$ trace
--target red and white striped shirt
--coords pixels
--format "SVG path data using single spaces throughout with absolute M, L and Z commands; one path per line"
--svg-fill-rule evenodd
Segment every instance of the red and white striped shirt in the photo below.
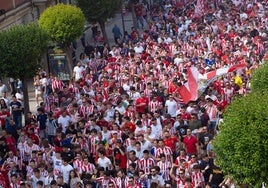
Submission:
M 82 172 L 81 168 L 83 164 L 83 160 L 82 160 L 77 159 L 73 161 L 73 165 L 74 169 L 76 169 L 77 172 L 80 173 Z
M 109 187 L 109 183 L 112 182 L 115 188 L 119 188 L 118 187 L 114 178 L 110 177 L 106 179 L 103 177 L 98 177 L 100 178 L 96 178 L 96 181 L 101 184 L 101 187 L 104 188 L 108 188 Z
M 84 172 L 88 174 L 92 174 L 94 172 L 95 168 L 94 164 L 90 163 L 86 164 L 82 164 L 81 168 L 82 172 Z
M 158 163 L 157 161 L 157 166 L 161 167 L 160 168 L 160 173 L 161 173 L 163 178 L 165 181 L 170 180 L 169 172 L 172 165 L 170 161 L 164 161 L 166 162 L 160 161 Z
M 11 157 L 13 158 L 8 157 L 6 160 L 7 164 L 8 163 L 12 161 L 16 164 L 18 164 L 18 157 L 16 156 Z
M 128 179 L 130 178 L 126 177 L 124 178 L 118 177 L 115 178 L 115 179 L 117 187 L 120 188 L 126 188 L 128 184 Z
M 36 151 L 40 150 L 39 146 L 35 144 L 32 144 L 32 146 L 29 146 L 27 143 L 25 146 L 25 151 L 29 156 L 30 154 L 30 159 L 32 155 L 32 151 Z
M 20 186 L 22 182 L 23 181 L 18 181 L 14 183 L 12 182 L 11 181 L 9 188 L 18 188 L 22 187 Z
M 46 97 L 45 100 L 45 110 L 49 112 L 49 111 L 53 111 L 51 109 L 51 105 L 55 103 L 56 101 L 55 102 L 55 97 L 50 95 Z
M 96 150 L 97 146 L 98 142 L 99 144 L 99 138 L 96 136 L 92 137 L 92 135 L 89 139 L 89 145 L 90 153 L 92 153 L 94 155 L 98 154 L 97 153 L 97 148 Z
M 53 91 L 58 90 L 59 91 L 63 91 L 64 84 L 63 81 L 62 81 L 58 79 L 53 79 L 52 84 L 52 89 Z
M 177 165 L 180 165 L 180 162 L 182 159 L 186 161 L 184 162 L 188 162 L 190 159 L 191 158 L 187 155 L 183 156 L 178 156 L 175 161 L 176 166 Z
M 150 112 L 153 112 L 154 113 L 161 107 L 162 103 L 156 100 L 157 101 L 153 101 L 153 100 L 149 102 L 149 106 Z
M 182 179 L 178 177 L 175 178 L 175 179 L 177 186 L 177 188 L 184 188 L 185 184 L 185 180 Z
M 155 162 L 153 158 L 146 158 L 148 159 L 143 158 L 141 159 L 140 160 L 138 164 L 139 168 L 139 169 L 144 170 L 144 171 L 146 174 L 150 173 L 150 168 L 154 166 L 155 166 Z
M 164 87 L 165 88 L 167 89 L 168 87 L 169 89 L 170 81 L 166 80 L 167 81 L 163 81 L 162 84 Z
M 202 172 L 198 171 L 199 172 L 193 172 L 191 176 L 192 182 L 194 187 L 203 186 L 204 186 L 204 181 L 205 183 L 204 177 Z
M 126 168 L 129 169 L 129 165 L 132 163 L 135 163 L 136 165 L 136 169 L 137 169 L 139 164 L 139 160 L 137 157 L 134 161 L 129 159 L 127 161 Z
M 166 158 L 166 160 L 170 161 L 172 157 L 173 153 L 170 147 L 166 146 L 162 147 L 164 148 L 157 148 L 155 153 L 155 157 L 158 158 L 160 158 L 160 154 L 163 154 L 161 153 L 165 154 Z
M 213 104 L 212 106 L 207 106 L 206 109 L 210 119 L 210 121 L 216 121 L 217 117 L 217 106 Z
M 95 105 L 82 105 L 78 108 L 80 109 L 78 110 L 80 114 L 84 117 L 88 115 L 89 115 L 93 114 L 94 106 Z

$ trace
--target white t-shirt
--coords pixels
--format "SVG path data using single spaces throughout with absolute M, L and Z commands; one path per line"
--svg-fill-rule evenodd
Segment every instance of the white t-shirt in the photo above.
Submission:
M 158 139 L 159 139 L 162 131 L 162 126 L 159 124 L 155 124 L 157 125 L 153 125 L 151 126 L 152 132 L 151 134 L 155 135 L 155 138 Z
M 102 139 L 104 140 L 108 140 L 106 141 L 110 140 L 111 133 L 108 129 L 107 132 L 101 131 L 102 135 Z
M 140 127 L 136 126 L 135 133 L 135 135 L 139 134 L 143 134 L 144 135 L 146 131 L 146 126 L 144 126 Z
M 69 181 L 69 174 L 72 169 L 73 171 L 73 167 L 69 164 L 68 165 L 64 166 L 66 165 L 61 165 L 61 167 L 60 171 L 62 174 L 64 183 L 68 183 Z
M 124 106 L 122 105 L 121 107 L 117 106 L 115 107 L 115 111 L 116 109 L 122 116 L 126 111 L 126 110 Z
M 62 160 L 57 158 L 55 157 L 57 156 L 52 156 L 53 165 L 53 169 L 56 171 L 60 171 L 62 164 Z
M 141 149 L 140 151 L 134 150 L 136 152 L 136 156 L 138 159 L 142 159 L 143 157 L 143 150 Z
M 111 164 L 112 164 L 109 158 L 105 157 L 102 159 L 103 158 L 98 158 L 97 164 L 101 167 L 103 167 L 105 170 L 108 166 L 108 169 Z
M 48 85 L 48 81 L 46 77 L 45 77 L 41 79 L 40 82 L 43 87 L 47 86 Z
M 73 71 L 75 75 L 75 79 L 76 81 L 82 78 L 83 78 L 83 74 L 85 69 L 84 68 L 83 66 L 78 67 L 80 66 L 75 66 Z
M 165 104 L 165 105 L 167 108 L 167 113 L 171 115 L 171 117 L 176 117 L 176 114 L 178 106 L 176 101 L 174 100 L 170 101 L 172 100 L 167 100 Z
M 128 147 L 127 145 L 127 152 L 129 152 L 133 150 L 135 151 L 136 147 L 134 146 L 129 145 Z
M 69 124 L 71 121 L 71 117 L 67 115 L 65 117 L 61 116 L 58 118 L 58 123 L 62 125 L 62 132 L 64 132 L 65 134 L 67 126 L 69 126 Z
M 45 178 L 41 176 L 40 178 L 35 177 L 37 176 L 32 175 L 31 178 L 32 182 L 32 186 L 35 187 L 37 187 L 37 182 L 39 181 L 43 181 L 44 183 L 45 179 Z
M 134 49 L 135 53 L 140 54 L 144 51 L 144 48 L 141 46 L 138 46 L 134 47 Z
M 143 144 L 141 141 L 141 149 L 142 151 L 146 150 L 150 151 L 152 146 L 151 142 L 150 142 L 146 140 L 145 141 Z M 159 131 L 159 133 L 160 133 L 160 132 Z

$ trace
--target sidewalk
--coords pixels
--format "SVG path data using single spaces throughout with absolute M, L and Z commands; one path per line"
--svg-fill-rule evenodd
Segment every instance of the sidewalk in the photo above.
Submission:
M 123 15 L 123 19 L 122 21 L 122 17 L 121 13 L 117 13 L 114 18 L 110 19 L 106 22 L 106 31 L 110 46 L 111 47 L 115 44 L 113 35 L 112 30 L 115 24 L 120 28 L 122 34 L 124 33 L 123 30 L 123 20 L 124 20 L 125 31 L 127 31 L 130 35 L 131 31 L 131 27 L 133 27 L 133 21 L 131 12 L 127 12 L 127 13 Z M 88 28 L 88 31 L 87 29 L 85 34 L 86 38 L 86 41 L 90 41 L 88 42 L 92 45 L 94 45 L 94 41 L 92 37 L 92 33 L 91 28 Z M 80 53 L 84 51 L 84 49 L 81 43 L 80 39 L 78 39 L 77 42 L 77 49 L 76 56 L 78 60 L 79 58 Z M 149 27 L 148 26 L 146 22 L 144 20 L 144 27 L 145 29 Z M 143 31 L 140 29 L 138 29 L 139 33 L 140 33 Z M 100 30 L 100 27 L 98 27 L 98 30 Z

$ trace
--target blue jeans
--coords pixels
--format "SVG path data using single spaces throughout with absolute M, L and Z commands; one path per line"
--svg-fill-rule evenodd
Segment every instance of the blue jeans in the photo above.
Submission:
M 216 123 L 218 122 L 214 121 L 210 121 L 210 123 L 208 127 L 208 129 L 210 132 L 214 132 L 216 127 Z
M 13 116 L 13 119 L 17 127 L 17 129 L 22 129 L 22 115 L 18 116 Z

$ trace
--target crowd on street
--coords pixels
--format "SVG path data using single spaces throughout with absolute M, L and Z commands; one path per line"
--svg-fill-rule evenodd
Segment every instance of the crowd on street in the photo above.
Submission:
M 217 164 L 213 147 L 213 139 L 220 131 L 219 125 L 223 121 L 225 108 L 237 97 L 244 96 L 250 92 L 250 81 L 253 70 L 259 68 L 267 59 L 268 5 L 267 1 L 257 0 L 207 0 L 199 1 L 166 0 L 156 4 L 149 4 L 145 1 L 135 3 L 134 7 L 139 30 L 134 27 L 129 31 L 122 32 L 116 24 L 113 29 L 115 45 L 111 46 L 99 42 L 92 44 L 88 41 L 84 46 L 84 51 L 76 62 L 71 80 L 67 83 L 57 77 L 42 70 L 34 78 L 35 95 L 37 107 L 37 114 L 23 111 L 22 87 L 12 87 L 12 97 L 8 97 L 9 88 L 0 81 L 0 123 L 1 127 L 0 144 L 1 186 L 7 188 L 78 188 L 82 187 L 113 188 L 235 188 L 235 182 L 225 174 Z M 239 64 L 245 67 L 207 80 L 206 88 L 199 92 L 196 100 L 185 101 L 181 88 L 187 84 L 189 77 L 189 68 L 196 67 L 200 75 Z M 28 115 L 22 124 L 23 113 Z

